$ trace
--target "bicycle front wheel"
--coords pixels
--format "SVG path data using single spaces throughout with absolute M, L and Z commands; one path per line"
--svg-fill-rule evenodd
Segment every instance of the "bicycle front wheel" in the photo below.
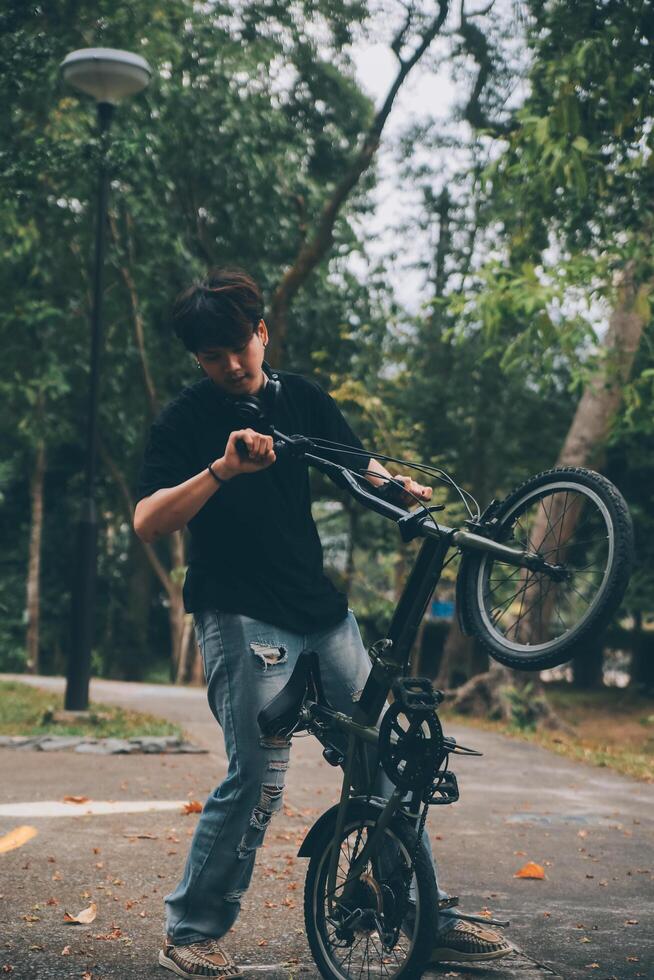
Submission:
M 359 980 L 363 977 L 384 980 L 408 980 L 419 977 L 427 962 L 433 946 L 437 925 L 437 891 L 433 865 L 424 843 L 417 844 L 417 834 L 404 818 L 395 819 L 385 830 L 380 856 L 369 862 L 345 900 L 344 888 L 351 866 L 375 828 L 375 819 L 362 816 L 347 819 L 339 843 L 327 834 L 313 853 L 308 868 L 305 889 L 305 920 L 308 942 L 321 975 L 326 980 Z M 328 876 L 332 844 L 339 847 L 335 894 L 328 895 Z M 411 861 L 415 853 L 415 861 L 411 872 Z
M 497 519 L 495 539 L 540 555 L 549 566 L 558 566 L 560 575 L 510 566 L 488 553 L 466 554 L 463 589 L 466 622 L 494 659 L 514 669 L 540 670 L 557 666 L 572 658 L 579 650 L 580 641 L 587 641 L 604 628 L 619 605 L 628 584 L 633 558 L 633 531 L 627 505 L 616 487 L 599 473 L 581 468 L 557 468 L 534 476 L 512 492 L 492 515 Z

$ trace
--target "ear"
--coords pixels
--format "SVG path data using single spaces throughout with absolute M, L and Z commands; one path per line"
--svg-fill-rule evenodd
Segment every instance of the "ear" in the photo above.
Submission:
M 269 337 L 267 327 L 264 320 L 261 318 L 257 327 L 257 332 L 264 346 L 268 343 Z

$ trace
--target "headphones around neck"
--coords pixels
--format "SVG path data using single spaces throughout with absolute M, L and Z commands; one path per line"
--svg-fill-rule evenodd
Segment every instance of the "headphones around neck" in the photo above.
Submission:
M 231 396 L 216 389 L 222 406 L 228 410 L 230 424 L 238 428 L 252 428 L 263 434 L 272 434 L 275 418 L 275 409 L 281 390 L 281 383 L 276 372 L 264 361 L 262 366 L 267 379 L 263 389 L 259 395 L 247 395 L 240 397 Z

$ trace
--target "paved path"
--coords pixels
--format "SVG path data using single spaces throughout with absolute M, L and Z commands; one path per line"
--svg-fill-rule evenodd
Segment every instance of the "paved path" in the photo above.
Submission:
M 462 797 L 456 805 L 433 810 L 429 823 L 433 846 L 441 861 L 443 883 L 471 912 L 487 908 L 513 922 L 508 934 L 521 952 L 491 967 L 445 966 L 424 976 L 496 980 L 654 978 L 652 852 L 654 824 L 654 787 L 565 760 L 534 746 L 470 729 L 455 728 L 459 741 L 485 749 L 484 759 L 455 759 Z M 92 699 L 143 709 L 182 723 L 192 738 L 210 748 L 209 755 L 88 757 L 71 753 L 47 754 L 0 749 L 1 803 L 60 801 L 66 795 L 83 795 L 95 801 L 115 801 L 118 809 L 102 815 L 83 815 L 84 804 L 70 806 L 79 816 L 0 816 L 0 836 L 23 824 L 33 826 L 39 833 L 20 848 L 0 855 L 0 970 L 19 980 L 69 980 L 90 973 L 93 980 L 153 980 L 167 976 L 155 963 L 161 932 L 161 899 L 178 878 L 196 818 L 177 809 L 121 813 L 119 802 L 203 800 L 224 774 L 226 767 L 219 731 L 199 690 L 94 680 Z M 285 807 L 272 823 L 230 945 L 246 968 L 246 977 L 318 979 L 305 940 L 301 905 L 305 862 L 294 855 L 306 829 L 337 795 L 337 773 L 323 762 L 318 744 L 309 738 L 295 741 Z M 99 915 L 91 926 L 65 926 L 63 911 L 75 912 L 96 901 Z M 546 881 L 517 880 L 512 875 L 529 859 L 546 866 Z M 37 679 L 40 686 L 61 689 L 61 679 Z

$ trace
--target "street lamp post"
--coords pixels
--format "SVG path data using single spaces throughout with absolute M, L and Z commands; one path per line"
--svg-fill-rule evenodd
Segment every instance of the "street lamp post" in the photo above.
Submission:
M 95 589 L 97 573 L 97 513 L 95 501 L 95 489 L 98 436 L 98 403 L 100 356 L 102 344 L 102 297 L 106 219 L 109 184 L 106 159 L 109 129 L 115 106 L 121 100 L 144 89 L 149 83 L 152 71 L 144 58 L 126 51 L 103 48 L 80 49 L 68 54 L 60 66 L 64 79 L 78 90 L 96 98 L 100 143 L 91 328 L 91 342 L 84 494 L 79 520 L 73 589 L 71 646 L 68 667 L 65 706 L 67 710 L 83 710 L 87 708 L 94 626 Z

